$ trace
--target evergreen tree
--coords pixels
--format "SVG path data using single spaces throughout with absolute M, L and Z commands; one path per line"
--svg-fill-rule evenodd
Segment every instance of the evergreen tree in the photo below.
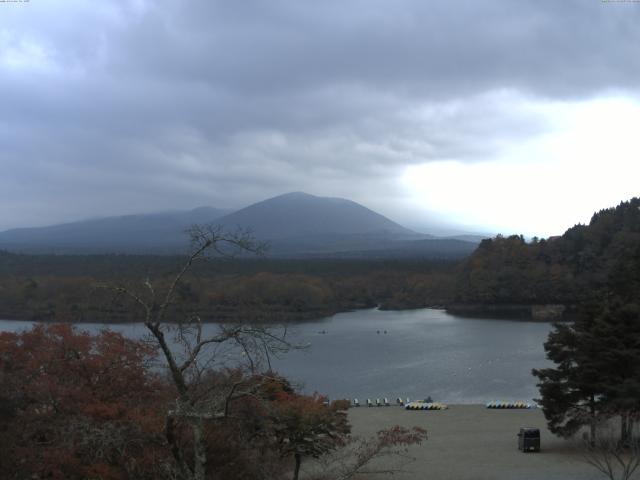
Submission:
M 584 426 L 590 425 L 591 440 L 595 440 L 595 432 L 599 414 L 602 409 L 602 375 L 599 363 L 599 343 L 582 321 L 573 325 L 557 324 L 544 345 L 547 357 L 556 364 L 556 368 L 534 369 L 533 373 L 539 380 L 538 386 L 542 397 L 540 401 L 551 432 L 564 437 L 570 437 Z
M 607 297 L 582 306 L 582 316 L 572 325 L 562 324 L 555 327 L 544 346 L 548 357 L 557 367 L 532 371 L 540 381 L 538 385 L 542 397 L 540 401 L 550 430 L 554 433 L 566 437 L 573 435 L 582 427 L 590 425 L 591 441 L 595 441 L 596 424 L 601 420 L 619 417 L 621 421 L 621 442 L 627 441 L 635 420 L 640 417 L 640 305 L 617 295 L 608 294 Z
M 640 304 L 628 302 L 617 297 L 604 303 L 601 312 L 595 317 L 592 329 L 594 334 L 601 344 L 601 354 L 600 360 L 603 365 L 602 376 L 602 392 L 605 405 L 605 412 L 608 417 L 619 416 L 621 421 L 621 442 L 626 443 L 632 430 L 633 422 L 640 417 Z

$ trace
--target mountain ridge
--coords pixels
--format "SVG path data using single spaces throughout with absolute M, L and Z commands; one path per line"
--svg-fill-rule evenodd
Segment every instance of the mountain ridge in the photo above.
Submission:
M 366 256 L 367 251 L 425 252 L 440 257 L 452 254 L 457 257 L 470 253 L 475 243 L 470 241 L 468 249 L 456 243 L 448 246 L 447 241 L 427 234 L 417 233 L 358 203 L 344 198 L 315 196 L 302 192 L 290 192 L 255 203 L 235 211 L 224 210 L 211 207 L 198 207 L 192 210 L 106 217 L 40 227 L 14 229 L 0 232 L 0 249 L 23 253 L 184 253 L 188 247 L 188 239 L 184 232 L 193 224 L 215 223 L 232 232 L 237 229 L 249 230 L 256 239 L 270 243 L 269 254 L 273 256 L 298 256 L 353 252 Z M 434 243 L 409 245 L 413 242 L 426 242 L 430 240 L 440 240 Z
M 328 234 L 347 235 L 386 232 L 399 235 L 419 235 L 382 215 L 356 202 L 346 199 L 334 197 L 320 197 L 301 192 L 290 192 L 258 202 L 236 211 L 219 219 L 220 223 L 229 228 L 249 226 L 256 237 L 268 240 L 297 237 L 318 234 Z
M 94 218 L 38 227 L 26 227 L 7 230 L 0 233 L 0 247 L 15 251 L 23 251 L 27 253 L 68 253 L 78 248 L 84 253 L 104 253 L 110 248 L 114 248 L 108 253 L 119 253 L 130 248 L 137 252 L 154 246 L 156 237 L 162 236 L 166 247 L 173 248 L 184 243 L 186 238 L 184 231 L 195 223 L 205 223 L 214 221 L 231 211 L 209 207 L 198 207 L 192 210 L 135 214 Z M 94 247 L 96 252 L 91 251 Z

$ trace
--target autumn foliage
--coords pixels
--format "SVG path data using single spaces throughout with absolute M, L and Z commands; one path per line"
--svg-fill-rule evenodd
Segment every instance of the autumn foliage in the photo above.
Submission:
M 35 326 L 24 333 L 0 333 L 0 447 L 3 453 L 0 459 L 0 470 L 10 478 L 48 478 L 59 479 L 92 478 L 112 479 L 129 478 L 154 478 L 154 468 L 161 467 L 167 456 L 162 447 L 162 418 L 159 412 L 163 409 L 166 396 L 164 384 L 147 368 L 147 362 L 154 357 L 155 351 L 142 343 L 129 340 L 114 332 L 105 331 L 96 336 L 76 331 L 69 325 Z
M 0 332 L 0 477 L 8 479 L 96 479 L 106 480 L 182 478 L 172 448 L 177 444 L 186 455 L 192 448 L 189 422 L 177 421 L 168 439 L 167 421 L 176 397 L 175 386 L 164 374 L 153 347 L 141 341 L 133 341 L 107 329 L 94 336 L 68 325 L 48 325 L 39 325 L 20 333 Z M 309 396 L 297 394 L 287 380 L 272 372 L 252 373 L 235 369 L 205 372 L 198 380 L 197 395 L 214 395 L 234 384 L 237 394 L 230 397 L 223 417 L 206 421 L 205 428 L 207 455 L 206 478 L 243 479 L 274 479 L 297 478 L 302 462 L 354 445 L 346 415 L 348 401 L 328 402 L 326 398 L 316 394 Z M 357 452 L 356 467 L 387 451 L 389 446 L 418 443 L 422 439 L 392 429 L 381 433 L 372 443 L 357 444 L 366 448 Z

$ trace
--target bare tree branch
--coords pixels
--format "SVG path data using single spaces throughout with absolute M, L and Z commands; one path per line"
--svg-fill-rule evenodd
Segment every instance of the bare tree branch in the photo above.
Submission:
M 629 437 L 622 442 L 619 433 L 612 425 L 610 420 L 599 425 L 599 432 L 595 441 L 585 440 L 583 447 L 583 457 L 584 461 L 595 468 L 610 480 L 629 480 L 640 467 L 640 436 L 632 430 Z
M 206 474 L 207 452 L 204 432 L 205 422 L 222 420 L 229 417 L 231 403 L 234 399 L 255 394 L 251 386 L 245 386 L 241 379 L 229 385 L 212 384 L 209 388 L 203 386 L 203 379 L 213 360 L 203 353 L 209 345 L 235 344 L 241 348 L 249 361 L 252 374 L 257 374 L 257 359 L 265 354 L 270 365 L 269 356 L 287 351 L 292 346 L 286 339 L 286 329 L 283 335 L 276 335 L 267 328 L 242 325 L 220 326 L 218 333 L 208 336 L 203 334 L 202 320 L 196 311 L 184 317 L 171 317 L 174 327 L 165 322 L 176 304 L 176 292 L 196 262 L 207 258 L 209 252 L 221 257 L 232 257 L 241 253 L 261 254 L 267 246 L 255 241 L 249 231 L 241 230 L 231 234 L 224 232 L 221 227 L 210 225 L 201 226 L 195 225 L 188 231 L 192 245 L 192 251 L 161 295 L 150 279 L 146 278 L 142 283 L 150 299 L 149 301 L 126 286 L 100 286 L 128 299 L 144 311 L 144 324 L 163 354 L 173 383 L 178 393 L 174 406 L 167 414 L 165 429 L 165 434 L 178 469 L 176 477 L 191 480 L 204 480 Z M 192 447 L 183 447 L 176 433 L 177 423 L 183 421 L 189 425 L 192 435 Z M 184 359 L 175 352 L 165 333 L 173 328 L 177 329 L 175 340 L 184 352 Z M 160 304 L 157 300 L 159 295 L 162 299 Z

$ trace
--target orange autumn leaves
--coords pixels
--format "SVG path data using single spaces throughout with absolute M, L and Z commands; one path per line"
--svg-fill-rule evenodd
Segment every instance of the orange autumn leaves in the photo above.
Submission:
M 145 367 L 155 351 L 147 345 L 129 340 L 114 332 L 105 331 L 96 336 L 76 331 L 69 325 L 38 326 L 22 333 L 0 333 L 0 425 L 0 441 L 3 452 L 0 467 L 1 472 L 12 472 L 22 478 L 30 476 L 66 479 L 91 477 L 107 479 L 118 479 L 140 474 L 144 479 L 150 463 L 161 461 L 166 455 L 159 447 L 162 443 L 163 418 L 159 413 L 167 398 L 166 389 L 161 381 Z

